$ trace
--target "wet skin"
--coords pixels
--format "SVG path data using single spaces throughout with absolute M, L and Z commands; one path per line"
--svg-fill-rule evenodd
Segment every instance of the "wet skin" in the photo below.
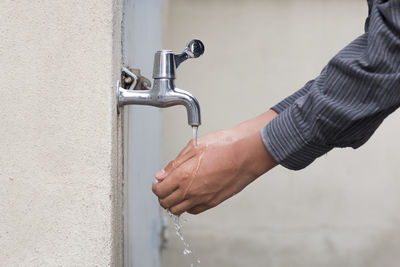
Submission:
M 162 170 L 156 174 L 157 181 L 153 182 L 152 189 L 159 199 L 160 205 L 176 215 L 186 212 L 197 214 L 214 207 L 239 192 L 257 178 L 277 165 L 263 144 L 260 133 L 261 128 L 278 115 L 275 111 L 271 110 L 231 129 L 211 133 L 199 138 L 197 146 L 193 141 L 189 142 L 179 155 Z

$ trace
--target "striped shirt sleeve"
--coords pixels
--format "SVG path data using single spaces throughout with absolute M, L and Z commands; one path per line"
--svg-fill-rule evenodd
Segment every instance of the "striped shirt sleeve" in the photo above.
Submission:
M 304 87 L 272 108 L 280 114 L 260 131 L 265 146 L 277 162 L 287 168 L 295 170 L 301 169 L 307 166 L 317 158 L 336 147 L 349 147 L 358 148 L 369 139 L 385 118 L 400 106 L 400 0 L 369 0 L 370 11 L 366 26 L 366 32 L 338 53 L 328 64 L 316 79 L 307 83 Z

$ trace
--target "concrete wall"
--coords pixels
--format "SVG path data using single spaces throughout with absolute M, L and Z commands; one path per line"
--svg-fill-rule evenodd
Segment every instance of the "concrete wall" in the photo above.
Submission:
M 114 87 L 120 71 L 120 44 L 121 0 L 85 1 L 16 1 L 2 0 L 0 4 L 0 200 L 0 266 L 101 266 L 120 265 L 122 258 L 120 195 L 120 169 L 118 133 L 119 129 L 116 112 Z
M 400 170 L 398 166 L 398 151 L 400 147 L 400 113 L 396 112 L 386 120 L 369 142 L 359 150 L 337 149 L 319 159 L 307 169 L 295 173 L 279 167 L 260 178 L 241 193 L 212 210 L 197 216 L 184 216 L 189 221 L 183 225 L 183 230 L 196 254 L 201 258 L 202 266 L 254 266 L 304 267 L 349 266 L 353 267 L 398 266 L 400 261 L 400 193 Z M 306 0 L 279 1 L 221 1 L 170 0 L 167 13 L 163 48 L 180 51 L 189 39 L 197 37 L 205 41 L 206 51 L 203 57 L 183 63 L 178 70 L 176 83 L 179 88 L 191 91 L 199 100 L 202 108 L 203 124 L 200 128 L 200 134 L 232 126 L 262 112 L 315 77 L 334 54 L 362 32 L 367 12 L 367 4 L 364 0 L 342 1 Z M 187 126 L 185 110 L 180 107 L 163 110 L 163 135 L 164 163 L 173 158 L 191 137 L 191 129 Z M 163 266 L 185 266 L 185 258 L 182 254 L 182 244 L 171 228 L 168 248 L 163 253 Z

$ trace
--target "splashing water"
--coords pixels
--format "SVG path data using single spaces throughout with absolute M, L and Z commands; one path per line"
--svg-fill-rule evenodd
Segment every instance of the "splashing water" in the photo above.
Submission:
M 180 220 L 180 216 L 179 216 L 172 214 L 170 210 L 167 210 L 168 214 L 173 221 L 175 226 L 175 230 L 177 235 L 182 241 L 184 246 L 183 253 L 184 255 L 188 255 L 192 254 L 193 257 L 196 257 L 191 253 L 193 253 L 191 249 L 189 244 L 186 241 L 182 232 L 182 226 Z M 200 267 L 200 260 L 198 257 L 196 261 L 197 263 L 196 267 Z M 194 263 L 191 263 L 190 267 L 194 267 Z

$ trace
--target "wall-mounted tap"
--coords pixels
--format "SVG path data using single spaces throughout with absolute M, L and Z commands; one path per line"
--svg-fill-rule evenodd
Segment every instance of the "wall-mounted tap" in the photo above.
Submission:
M 138 77 L 133 73 L 126 69 L 123 70 L 127 75 L 131 77 L 134 81 L 128 90 L 118 86 L 117 87 L 118 106 L 137 104 L 138 105 L 148 105 L 163 108 L 178 105 L 183 105 L 187 108 L 188 124 L 192 126 L 197 126 L 201 125 L 200 107 L 196 98 L 186 91 L 176 88 L 174 82 L 176 69 L 184 60 L 191 58 L 196 58 L 204 53 L 204 45 L 200 40 L 194 39 L 189 42 L 183 52 L 175 55 L 171 50 L 162 50 L 155 53 L 154 60 L 153 77 L 154 81 L 151 89 L 145 84 L 140 87 L 148 90 L 131 90 L 137 87 Z

